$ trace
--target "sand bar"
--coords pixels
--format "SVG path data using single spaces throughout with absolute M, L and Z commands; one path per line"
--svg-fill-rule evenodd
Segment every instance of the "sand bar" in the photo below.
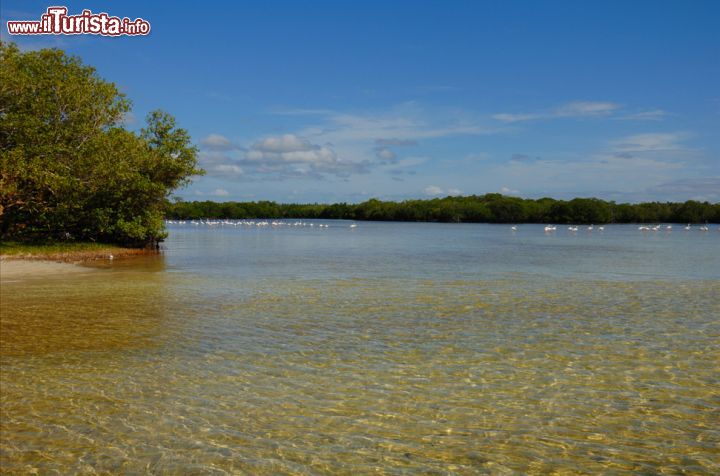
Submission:
M 41 260 L 5 259 L 0 259 L 0 281 L 5 282 L 10 282 L 31 277 L 39 277 L 62 274 L 82 272 L 89 272 L 93 269 L 75 264 Z

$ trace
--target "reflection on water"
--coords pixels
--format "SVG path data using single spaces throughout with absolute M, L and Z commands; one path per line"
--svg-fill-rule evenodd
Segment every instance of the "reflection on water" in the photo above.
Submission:
M 368 247 L 355 270 L 340 265 L 342 252 L 360 256 L 364 239 L 360 233 L 331 247 L 325 236 L 314 246 L 324 246 L 325 266 L 309 263 L 307 255 L 321 254 L 305 237 L 275 237 L 286 251 L 295 243 L 297 258 L 253 257 L 247 250 L 262 249 L 257 237 L 175 233 L 164 257 L 117 263 L 90 273 L 2 284 L 0 458 L 4 473 L 59 472 L 258 474 L 407 472 L 475 474 L 628 472 L 717 474 L 720 470 L 718 413 L 720 409 L 720 280 L 700 277 L 621 279 L 608 276 L 563 276 L 554 269 L 543 275 L 498 268 L 470 279 L 477 261 L 457 258 L 428 272 L 426 258 L 408 262 L 407 255 L 430 256 L 423 244 L 405 243 L 407 254 L 391 263 L 381 249 Z M 224 249 L 226 266 L 205 267 L 195 264 L 220 254 Z M 472 249 L 448 243 L 447 256 L 472 255 Z M 530 250 L 527 256 L 541 259 L 543 251 Z

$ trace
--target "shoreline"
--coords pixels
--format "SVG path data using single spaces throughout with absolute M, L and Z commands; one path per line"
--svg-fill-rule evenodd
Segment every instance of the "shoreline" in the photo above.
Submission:
M 56 275 L 63 275 L 68 273 L 89 272 L 94 270 L 90 267 L 80 266 L 79 263 L 60 262 L 56 261 L 35 259 L 34 260 L 18 259 L 3 259 L 0 259 L 0 283 L 4 284 L 14 282 L 22 281 L 28 278 L 46 277 Z
M 158 251 L 153 250 L 126 248 L 117 248 L 110 247 L 92 250 L 78 250 L 47 252 L 22 252 L 11 254 L 0 254 L 0 261 L 47 261 L 63 263 L 80 263 L 88 261 L 114 259 L 134 256 L 159 254 Z
M 30 251 L 23 250 L 11 254 L 5 253 L 0 255 L 0 282 L 8 283 L 29 278 L 43 277 L 61 274 L 83 272 L 93 272 L 96 266 L 85 266 L 97 261 L 112 262 L 113 260 L 146 255 L 152 255 L 160 253 L 154 250 L 114 247 L 105 247 L 87 250 L 78 249 L 72 250 L 44 251 Z

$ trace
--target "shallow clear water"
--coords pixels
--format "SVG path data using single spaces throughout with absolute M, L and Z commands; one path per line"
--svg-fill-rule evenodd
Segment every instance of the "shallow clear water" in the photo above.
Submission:
M 83 273 L 3 282 L 0 293 L 0 467 L 4 473 L 78 473 L 307 474 L 419 473 L 454 474 L 579 473 L 720 473 L 720 234 L 715 225 L 708 231 L 639 232 L 635 226 L 607 226 L 604 231 L 544 234 L 542 226 L 523 225 L 514 234 L 507 225 L 361 223 L 351 230 L 346 222 L 328 222 L 331 227 L 198 227 L 172 224 L 164 255 L 103 263 Z

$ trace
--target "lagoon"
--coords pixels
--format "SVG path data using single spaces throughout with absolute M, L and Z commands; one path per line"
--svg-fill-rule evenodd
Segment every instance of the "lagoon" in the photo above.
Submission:
M 171 225 L 162 255 L 94 263 L 79 272 L 12 279 L 0 287 L 0 466 L 5 473 L 78 473 L 317 474 L 416 473 L 461 474 L 677 472 L 720 473 L 720 414 L 720 237 L 716 224 L 707 232 L 675 226 L 672 231 L 642 232 L 632 225 L 607 225 L 604 230 L 543 232 L 543 225 L 520 225 L 515 233 L 508 225 L 362 222 L 352 229 L 349 221 L 305 221 L 329 227 L 276 227 Z

